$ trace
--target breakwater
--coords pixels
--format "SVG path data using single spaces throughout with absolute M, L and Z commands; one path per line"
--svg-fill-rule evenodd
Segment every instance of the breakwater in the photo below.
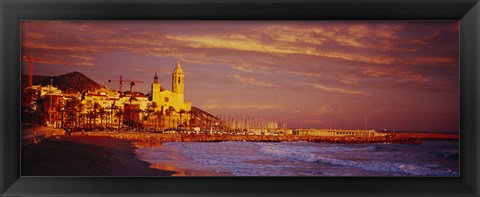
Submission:
M 87 133 L 74 133 L 74 135 L 104 136 L 136 142 L 148 142 L 152 143 L 173 142 L 211 142 L 234 141 L 265 142 L 281 142 L 304 141 L 308 142 L 331 143 L 386 143 L 413 144 L 420 144 L 422 140 L 408 137 L 388 137 L 380 136 L 372 137 L 338 136 L 332 136 L 328 137 L 324 136 L 289 135 L 281 135 L 277 136 L 267 135 L 231 135 L 187 134 L 165 134 L 143 133 L 124 133 L 102 132 L 89 132 Z

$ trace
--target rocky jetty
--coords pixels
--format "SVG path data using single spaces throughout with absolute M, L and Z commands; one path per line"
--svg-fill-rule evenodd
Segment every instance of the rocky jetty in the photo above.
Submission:
M 224 135 L 192 134 L 166 134 L 132 133 L 120 133 L 98 132 L 89 132 L 87 133 L 77 133 L 74 135 L 104 136 L 136 142 L 149 142 L 153 143 L 172 142 L 212 142 L 235 141 L 265 142 L 285 142 L 302 141 L 324 143 L 344 143 L 348 144 L 361 143 L 388 143 L 411 144 L 420 144 L 422 140 L 408 137 L 355 137 L 351 136 L 335 137 L 296 135 L 281 135 L 277 136 L 267 135 Z

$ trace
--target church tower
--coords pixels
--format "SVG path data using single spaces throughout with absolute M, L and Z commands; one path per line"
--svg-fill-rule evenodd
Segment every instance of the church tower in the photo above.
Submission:
M 154 101 L 158 101 L 160 98 L 160 89 L 161 89 L 159 81 L 158 83 L 158 78 L 157 73 L 155 73 L 154 80 L 154 81 L 151 86 L 152 100 Z
M 184 73 L 180 65 L 179 61 L 178 60 L 177 65 L 172 74 L 172 90 L 174 93 L 178 93 L 183 94 L 184 92 Z

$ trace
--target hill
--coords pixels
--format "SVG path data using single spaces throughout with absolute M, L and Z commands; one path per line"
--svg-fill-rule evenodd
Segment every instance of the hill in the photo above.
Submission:
M 33 85 L 35 85 L 39 83 L 41 81 L 46 80 L 51 78 L 53 76 L 45 76 L 37 75 L 33 75 L 32 80 Z M 28 84 L 28 75 L 21 75 L 21 86 L 23 90 Z
M 41 85 L 43 86 L 50 85 L 51 82 L 50 79 L 53 79 L 53 86 L 57 87 L 61 90 L 66 93 L 77 93 L 75 92 L 85 93 L 85 92 L 101 88 L 102 86 L 97 83 L 83 74 L 79 72 L 73 72 L 57 76 L 33 76 L 33 85 Z M 24 75 L 26 76 L 22 76 L 22 86 L 24 83 L 23 81 L 27 81 L 25 83 L 28 83 L 28 76 Z

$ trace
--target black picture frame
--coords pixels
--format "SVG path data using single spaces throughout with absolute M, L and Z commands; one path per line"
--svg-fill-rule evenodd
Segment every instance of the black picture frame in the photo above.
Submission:
M 0 90 L 0 195 L 5 196 L 148 196 L 155 195 L 184 196 L 384 196 L 480 196 L 479 117 L 480 15 L 480 4 L 478 0 L 392 0 L 388 1 L 374 0 L 302 0 L 298 1 L 290 0 L 181 0 L 177 1 L 165 0 L 116 1 L 100 0 L 0 0 L 1 43 Z M 461 177 L 381 177 L 375 178 L 349 177 L 20 177 L 20 144 L 19 140 L 20 120 L 20 20 L 179 20 L 366 20 L 460 20 L 460 78 L 461 99 L 460 111 Z

